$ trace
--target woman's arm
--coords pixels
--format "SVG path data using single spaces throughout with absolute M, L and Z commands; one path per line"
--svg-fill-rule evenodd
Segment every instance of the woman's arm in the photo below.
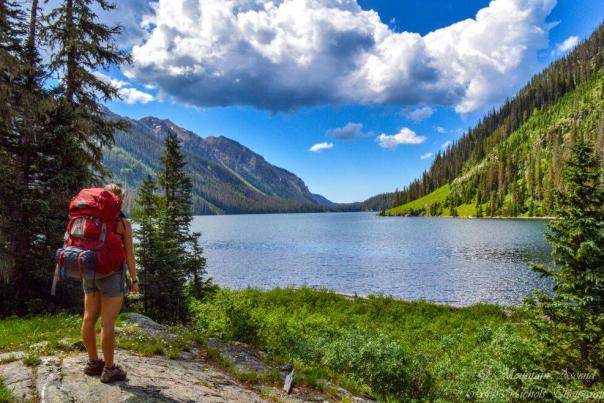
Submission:
M 124 219 L 122 220 L 124 229 L 123 238 L 124 245 L 126 256 L 126 262 L 128 267 L 129 273 L 133 283 L 133 292 L 136 292 L 138 290 L 136 266 L 134 254 L 133 238 L 132 233 L 132 228 L 131 224 L 128 220 Z

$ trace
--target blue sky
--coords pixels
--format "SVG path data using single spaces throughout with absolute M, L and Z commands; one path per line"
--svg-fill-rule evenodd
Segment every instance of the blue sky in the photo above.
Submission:
M 107 104 L 114 112 L 135 118 L 152 115 L 170 120 L 203 136 L 222 135 L 236 140 L 278 165 L 300 176 L 312 191 L 337 202 L 361 201 L 375 194 L 401 188 L 430 166 L 434 154 L 476 122 L 485 111 L 512 95 L 535 73 L 591 33 L 604 18 L 604 2 L 592 0 L 497 0 L 494 5 L 482 0 L 459 0 L 455 1 L 323 0 L 312 3 L 304 0 L 275 1 L 272 8 L 256 0 L 239 0 L 237 9 L 223 7 L 226 2 L 210 1 L 160 0 L 153 11 L 144 0 L 122 0 L 118 15 L 105 16 L 127 27 L 121 43 L 134 47 L 134 65 L 118 71 L 103 72 L 122 88 L 127 99 Z M 308 151 L 313 145 L 327 143 L 317 152 Z M 481 9 L 479 23 L 470 21 Z

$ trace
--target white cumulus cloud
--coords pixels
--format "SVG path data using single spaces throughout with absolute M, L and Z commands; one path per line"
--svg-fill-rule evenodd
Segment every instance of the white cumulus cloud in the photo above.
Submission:
M 410 108 L 405 108 L 401 111 L 401 115 L 408 119 L 418 122 L 426 119 L 433 115 L 434 109 L 425 105 L 424 107 L 419 107 L 414 109 Z
M 95 70 L 92 74 L 98 79 L 105 82 L 110 84 L 117 89 L 119 89 L 128 85 L 130 85 L 128 82 L 110 77 L 107 75 L 103 73 L 96 71 Z
M 448 140 L 446 141 L 441 145 L 441 149 L 447 149 L 452 143 L 452 141 Z
M 546 20 L 557 0 L 493 0 L 475 16 L 423 35 L 412 32 L 397 32 L 382 22 L 376 11 L 362 9 L 356 0 L 159 0 L 153 4 L 153 14 L 143 20 L 148 33 L 142 43 L 133 48 L 134 64 L 126 70 L 127 75 L 141 83 L 157 85 L 160 93 L 195 106 L 250 105 L 259 108 L 278 111 L 323 104 L 380 104 L 453 106 L 460 113 L 467 113 L 501 101 L 518 89 L 539 67 L 536 51 L 547 47 L 550 25 Z
M 376 139 L 380 147 L 390 149 L 395 148 L 403 144 L 421 144 L 426 140 L 426 136 L 418 136 L 415 132 L 408 128 L 403 127 L 399 132 L 393 135 L 388 135 L 383 133 L 379 135 Z
M 555 48 L 553 52 L 552 53 L 553 56 L 559 56 L 565 54 L 571 50 L 578 45 L 579 41 L 579 37 L 577 36 L 570 36 L 565 40 L 559 43 L 557 43 Z
M 421 154 L 420 157 L 421 160 L 425 160 L 430 158 L 434 155 L 433 154 L 432 152 L 426 152 L 428 153 Z
M 94 2 L 91 6 L 92 11 L 97 15 L 99 20 L 108 25 L 120 27 L 120 33 L 116 40 L 120 46 L 127 47 L 139 44 L 143 40 L 148 37 L 148 33 L 144 26 L 143 26 L 147 16 L 153 13 L 153 3 L 148 0 L 118 0 L 111 2 L 115 5 L 115 9 L 109 10 L 103 10 L 99 5 Z M 64 0 L 46 0 L 38 3 L 43 13 L 47 14 L 51 10 L 63 5 Z M 29 1 L 23 3 L 32 3 Z
M 309 148 L 309 151 L 312 152 L 316 153 L 320 152 L 324 150 L 330 149 L 334 147 L 333 143 L 323 142 L 321 143 L 319 143 L 315 144 Z
M 135 88 L 119 88 L 119 94 L 123 101 L 129 104 L 138 104 L 136 103 L 146 104 L 153 101 L 155 99 L 152 95 L 139 90 Z
M 345 126 L 331 129 L 327 130 L 326 135 L 333 137 L 340 140 L 349 140 L 365 136 L 365 133 L 363 131 L 363 124 L 359 123 L 349 122 Z
M 121 80 L 113 78 L 99 71 L 94 71 L 93 75 L 100 80 L 110 84 L 119 91 L 118 93 L 122 101 L 126 102 L 128 104 L 134 104 L 138 103 L 145 104 L 155 100 L 155 97 L 152 95 L 139 90 L 133 87 L 131 83 Z
M 440 126 L 434 126 L 434 128 L 439 134 L 443 134 L 447 133 L 447 130 L 444 128 Z

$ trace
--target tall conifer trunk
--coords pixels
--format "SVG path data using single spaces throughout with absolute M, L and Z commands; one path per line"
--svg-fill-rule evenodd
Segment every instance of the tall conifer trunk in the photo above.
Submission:
M 66 0 L 65 28 L 67 53 L 66 74 L 66 90 L 65 95 L 67 103 L 72 107 L 75 105 L 74 95 L 75 91 L 75 48 L 74 43 L 76 39 L 74 29 L 73 0 Z

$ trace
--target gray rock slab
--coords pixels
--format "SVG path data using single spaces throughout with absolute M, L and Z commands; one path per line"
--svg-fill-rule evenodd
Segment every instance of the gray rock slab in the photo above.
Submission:
M 5 385 L 12 393 L 15 400 L 19 402 L 32 401 L 34 396 L 33 377 L 33 372 L 32 368 L 25 366 L 22 361 L 18 360 L 0 365 L 0 375 L 4 380 Z M 21 358 L 23 355 L 21 352 Z M 8 354 L 2 354 L 3 356 Z

